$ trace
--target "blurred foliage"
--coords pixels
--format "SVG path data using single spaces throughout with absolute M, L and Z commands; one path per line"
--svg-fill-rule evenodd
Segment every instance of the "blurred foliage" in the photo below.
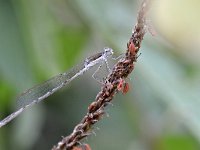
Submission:
M 133 73 L 129 80 L 131 88 L 129 93 L 125 95 L 118 94 L 114 101 L 114 107 L 108 107 L 109 118 L 105 118 L 97 124 L 100 130 L 93 129 L 98 136 L 91 135 L 85 142 L 90 144 L 92 149 L 99 150 L 133 149 L 142 150 L 200 150 L 200 99 L 200 82 L 199 39 L 200 35 L 199 22 L 199 0 L 185 1 L 159 0 L 153 2 L 149 17 L 157 32 L 157 36 L 153 37 L 147 32 L 141 50 L 142 54 L 139 58 Z M 16 103 L 15 99 L 18 94 L 26 89 L 74 66 L 86 57 L 99 51 L 104 47 L 108 46 L 113 48 L 116 54 L 123 53 L 126 48 L 126 44 L 131 34 L 131 30 L 135 24 L 139 3 L 131 0 L 122 1 L 118 0 L 114 1 L 73 0 L 39 0 L 0 0 L 0 118 L 3 118 L 15 110 Z M 60 140 L 62 136 L 68 135 L 86 112 L 88 104 L 94 99 L 101 86 L 91 79 L 91 73 L 87 73 L 62 90 L 56 93 L 40 104 L 26 111 L 12 122 L 0 129 L 0 150 L 7 150 L 18 149 L 22 150 L 33 149 L 49 149 Z

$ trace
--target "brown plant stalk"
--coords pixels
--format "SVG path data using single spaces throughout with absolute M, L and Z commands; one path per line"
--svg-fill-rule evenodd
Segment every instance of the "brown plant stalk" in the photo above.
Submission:
M 138 54 L 144 35 L 146 31 L 145 27 L 146 25 L 146 15 L 147 9 L 149 2 L 149 0 L 143 0 L 143 1 L 139 10 L 136 24 L 133 31 L 128 43 L 127 44 L 127 48 L 126 52 L 125 57 L 119 60 L 113 68 L 111 73 L 107 76 L 105 82 L 102 87 L 100 92 L 98 93 L 94 102 L 93 102 L 89 105 L 87 114 L 85 115 L 80 123 L 76 125 L 72 133 L 68 136 L 63 138 L 57 145 L 52 148 L 52 150 L 71 150 L 75 147 L 80 144 L 80 140 L 84 139 L 86 137 L 91 134 L 92 126 L 100 120 L 105 113 L 104 109 L 112 100 L 115 94 L 121 90 L 119 86 L 126 77 L 132 72 L 134 68 L 134 64 L 137 60 Z

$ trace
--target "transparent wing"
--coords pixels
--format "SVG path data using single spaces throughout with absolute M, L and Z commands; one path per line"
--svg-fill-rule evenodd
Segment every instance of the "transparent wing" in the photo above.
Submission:
M 71 81 L 76 77 L 83 74 L 83 73 L 89 69 L 84 67 L 84 64 L 80 64 L 69 71 L 58 75 L 44 82 L 29 89 L 20 95 L 18 96 L 17 100 L 18 106 L 18 110 L 14 112 L 2 120 L 0 122 L 0 128 L 5 125 L 16 117 L 20 114 L 27 108 L 44 99 L 52 94 L 67 84 Z
M 58 75 L 53 77 L 45 82 L 35 86 L 27 90 L 17 97 L 17 104 L 18 108 L 21 108 L 26 106 L 33 102 L 36 103 L 37 103 L 42 100 L 46 98 L 64 86 L 70 82 L 75 75 L 79 72 L 84 69 L 84 65 L 82 64 L 75 67 L 69 71 Z

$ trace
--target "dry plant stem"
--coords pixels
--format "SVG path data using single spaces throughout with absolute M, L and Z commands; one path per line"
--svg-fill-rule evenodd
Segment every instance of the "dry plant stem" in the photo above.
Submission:
M 134 62 L 136 62 L 139 49 L 145 33 L 146 32 L 145 27 L 145 21 L 147 8 L 149 0 L 144 0 L 138 13 L 137 23 L 136 24 L 131 37 L 128 43 L 127 42 L 127 47 L 126 54 L 124 58 L 120 59 L 114 67 L 112 71 L 107 77 L 104 84 L 101 89 L 101 90 L 97 95 L 95 101 L 90 104 L 88 108 L 88 112 L 84 117 L 81 122 L 77 125 L 76 126 L 73 131 L 69 136 L 63 138 L 57 145 L 58 146 L 54 146 L 52 150 L 71 150 L 76 146 L 80 144 L 80 140 L 91 134 L 92 126 L 100 120 L 105 113 L 104 109 L 107 104 L 112 100 L 115 94 L 119 91 L 117 87 L 120 83 L 121 79 L 125 79 L 132 71 L 134 68 Z

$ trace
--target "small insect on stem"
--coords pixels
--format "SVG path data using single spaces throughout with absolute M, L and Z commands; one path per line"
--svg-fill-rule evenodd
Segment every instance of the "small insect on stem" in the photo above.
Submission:
M 133 42 L 131 41 L 128 46 L 128 49 L 131 54 L 134 55 L 136 54 L 136 48 Z
M 126 82 L 125 81 L 122 93 L 125 94 L 129 91 L 129 84 Z
M 120 91 L 124 94 L 126 94 L 129 90 L 129 84 L 127 82 L 126 83 L 124 79 L 120 79 L 119 83 L 117 87 L 118 91 Z
M 118 91 L 122 91 L 123 86 L 124 82 L 124 81 L 121 77 L 119 80 L 119 84 L 117 86 Z

